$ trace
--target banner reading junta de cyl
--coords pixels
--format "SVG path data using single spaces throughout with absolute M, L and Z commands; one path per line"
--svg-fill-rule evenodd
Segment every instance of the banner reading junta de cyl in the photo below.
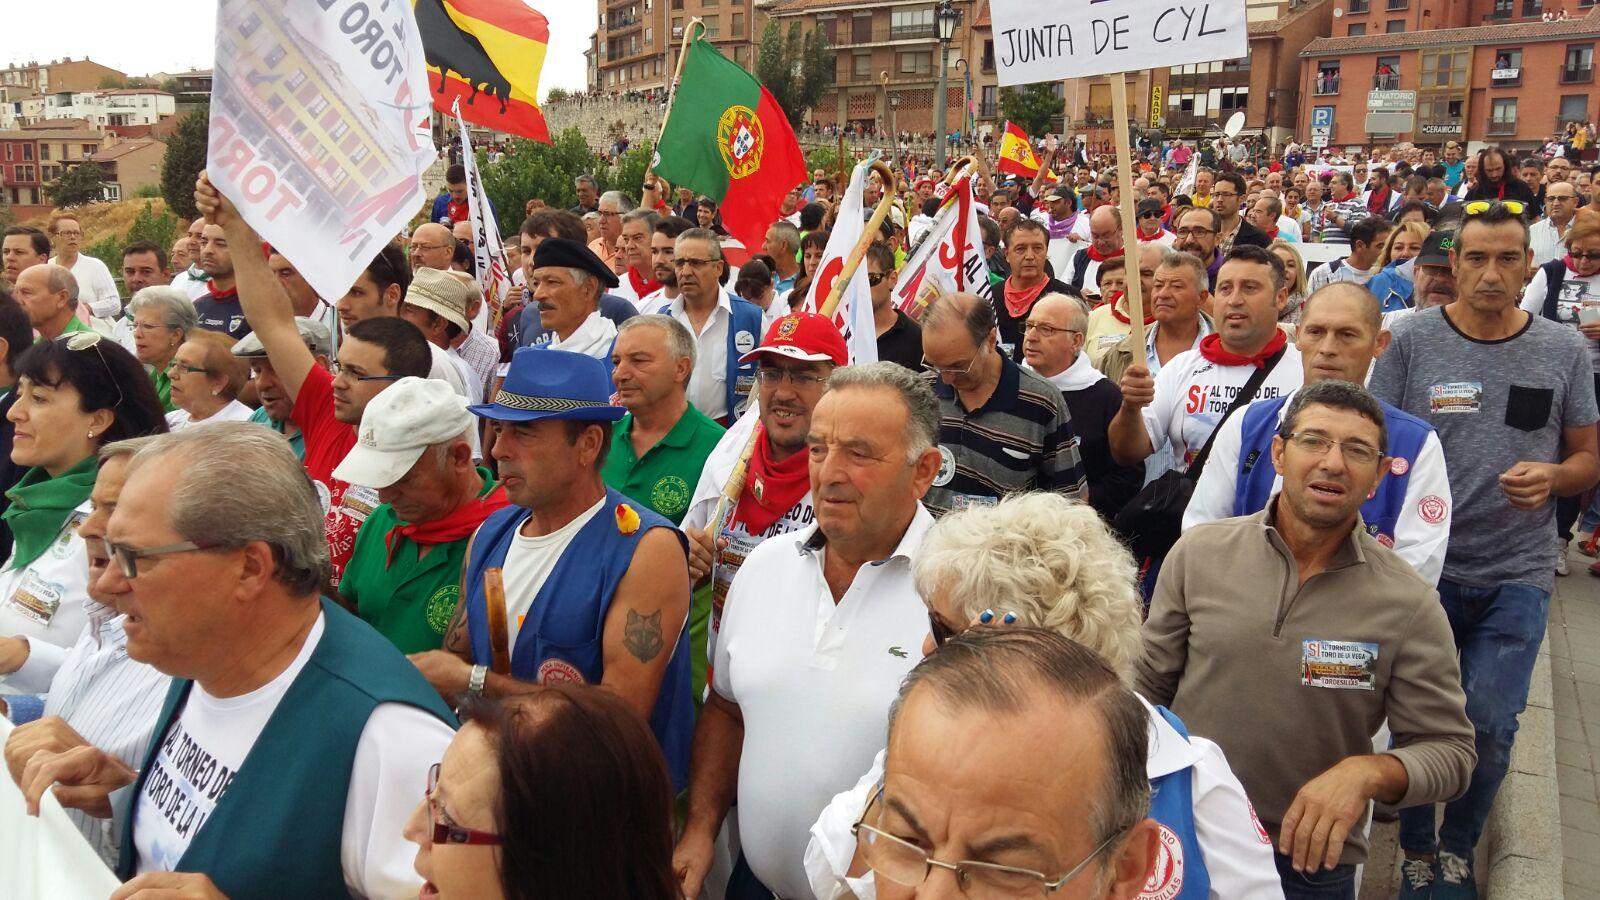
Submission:
M 1245 0 L 1055 0 L 1046 4 L 1034 0 L 991 0 L 997 81 L 1002 85 L 1016 85 L 1229 59 L 1243 57 L 1249 52 Z

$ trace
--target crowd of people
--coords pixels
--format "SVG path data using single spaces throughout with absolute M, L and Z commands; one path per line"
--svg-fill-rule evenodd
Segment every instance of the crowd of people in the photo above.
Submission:
M 1372 816 L 1399 816 L 1404 897 L 1477 897 L 1474 853 L 1509 762 L 1555 580 L 1575 552 L 1600 554 L 1596 388 L 1600 383 L 1600 190 L 1570 159 L 1401 146 L 1335 164 L 1309 160 L 1293 145 L 1258 170 L 1222 148 L 1155 147 L 1133 175 L 1135 228 L 1125 229 L 1118 181 L 1101 159 L 1048 140 L 1036 179 L 999 175 L 980 152 L 971 171 L 990 283 L 902 308 L 894 285 L 933 226 L 954 174 L 911 163 L 891 185 L 870 177 L 864 206 L 897 200 L 864 252 L 878 360 L 861 359 L 811 295 L 845 185 L 821 169 L 788 193 L 758 248 L 729 241 L 714 200 L 648 177 L 637 197 L 578 178 L 572 208 L 535 197 L 508 253 L 511 296 L 486 299 L 474 274 L 465 173 L 456 165 L 421 223 L 378 252 L 342 297 L 325 298 L 201 176 L 197 218 L 172 248 L 133 242 L 120 260 L 126 303 L 71 212 L 4 230 L 0 303 L 0 707 L 15 725 L 3 755 L 32 812 L 50 791 L 133 897 L 896 898 L 946 891 L 977 897 L 1354 898 Z

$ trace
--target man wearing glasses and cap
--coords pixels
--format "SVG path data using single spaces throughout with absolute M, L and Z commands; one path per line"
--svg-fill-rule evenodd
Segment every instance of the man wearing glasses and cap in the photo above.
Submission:
M 690 592 L 685 541 L 669 520 L 606 486 L 601 475 L 615 424 L 627 411 L 610 403 L 612 389 L 607 367 L 592 357 L 561 350 L 519 348 L 494 401 L 469 410 L 490 422 L 502 486 L 512 505 L 491 514 L 473 536 L 467 555 L 460 603 L 441 649 L 411 657 L 442 697 L 497 696 L 534 691 L 542 684 L 583 683 L 609 687 L 649 722 L 664 752 L 676 789 L 685 786 L 693 720 L 686 621 Z
M 233 346 L 232 355 L 248 360 L 261 406 L 252 414 L 249 421 L 268 426 L 285 436 L 298 459 L 305 459 L 304 435 L 292 420 L 294 397 L 287 392 L 282 381 L 277 377 L 259 337 L 253 332 Z M 331 335 L 324 324 L 308 317 L 296 317 L 295 322 L 298 332 L 312 354 L 316 366 L 326 370 L 331 368 Z

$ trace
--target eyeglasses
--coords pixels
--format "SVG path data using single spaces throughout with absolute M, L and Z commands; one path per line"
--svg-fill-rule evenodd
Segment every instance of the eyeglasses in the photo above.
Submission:
M 1476 216 L 1486 214 L 1497 208 L 1504 208 L 1515 215 L 1522 216 L 1527 207 L 1521 202 L 1514 200 L 1492 201 L 1481 200 L 1467 203 L 1463 206 L 1463 212 L 1465 216 Z
M 989 898 L 1041 898 L 1058 890 L 1079 875 L 1093 860 L 1110 847 L 1126 833 L 1126 829 L 1118 830 L 1065 873 L 1054 879 L 1039 871 L 978 861 L 948 862 L 932 858 L 924 849 L 866 823 L 864 811 L 862 820 L 852 826 L 852 832 L 861 844 L 865 861 L 877 876 L 906 887 L 920 887 L 935 867 L 952 871 L 964 896 L 981 900 Z M 868 812 L 882 800 L 884 788 L 880 785 L 868 807 Z
M 1577 261 L 1600 261 L 1600 251 L 1570 251 L 1568 255 Z
M 453 248 L 442 245 L 437 245 L 412 242 L 410 248 L 413 253 L 449 250 L 453 252 Z
M 1230 191 L 1228 192 L 1224 192 L 1213 190 L 1211 197 L 1216 198 L 1229 199 L 1236 198 L 1240 196 L 1237 192 Z
M 887 277 L 889 273 L 869 273 L 867 275 L 868 282 L 870 286 L 876 287 Z
M 721 260 L 705 259 L 698 259 L 686 257 L 678 257 L 673 260 L 673 264 L 674 268 L 692 267 L 696 268 L 708 265 Z
M 53 233 L 59 237 L 67 238 L 70 237 L 82 237 L 83 232 L 79 230 L 59 230 Z
M 757 369 L 756 377 L 763 385 L 774 387 L 781 385 L 786 380 L 797 389 L 814 388 L 828 381 L 828 376 L 791 369 L 785 369 L 773 367 L 766 367 Z
M 116 400 L 112 408 L 119 408 L 124 399 L 119 380 L 111 369 L 100 346 L 103 337 L 100 333 L 92 331 L 79 331 L 60 336 L 56 339 L 63 341 L 69 350 L 75 352 L 93 348 L 108 379 L 116 390 Z
M 1035 332 L 1044 338 L 1049 338 L 1061 333 L 1083 333 L 1079 330 L 1063 328 L 1048 325 L 1041 323 L 1023 322 L 1022 329 L 1025 334 Z
M 963 366 L 939 366 L 927 363 L 922 364 L 924 371 L 933 373 L 944 378 L 953 378 L 967 375 L 971 373 L 982 354 L 981 351 Z
M 151 548 L 142 549 L 125 547 L 114 543 L 108 539 L 104 539 L 103 543 L 110 559 L 117 563 L 124 577 L 131 580 L 138 576 L 136 563 L 140 559 L 194 552 L 200 552 L 219 548 L 222 544 L 210 543 L 183 542 Z
M 188 374 L 211 374 L 210 370 L 194 366 L 174 360 L 168 364 L 167 370 L 170 375 L 176 375 L 180 376 Z
M 1295 432 L 1289 435 L 1290 442 L 1312 454 L 1319 456 L 1326 456 L 1334 446 L 1338 446 L 1346 459 L 1353 463 L 1367 465 L 1376 463 L 1383 455 L 1382 451 L 1368 445 L 1360 443 L 1335 441 L 1322 435 L 1308 432 Z
M 343 369 L 338 362 L 330 363 L 330 372 L 336 377 L 341 375 L 356 382 L 396 382 L 407 376 L 390 374 L 384 375 L 365 375 Z
M 131 326 L 133 331 L 137 333 L 143 333 L 159 329 L 168 329 L 177 330 L 177 326 L 162 324 L 149 324 L 136 322 Z
M 433 800 L 437 790 L 441 764 L 435 763 L 429 768 L 425 797 L 432 831 L 431 840 L 433 844 L 444 844 L 498 846 L 503 842 L 498 834 L 461 827 L 454 824 L 439 822 Z
M 1177 228 L 1175 234 L 1180 237 L 1196 237 L 1217 234 L 1218 230 L 1200 227 Z

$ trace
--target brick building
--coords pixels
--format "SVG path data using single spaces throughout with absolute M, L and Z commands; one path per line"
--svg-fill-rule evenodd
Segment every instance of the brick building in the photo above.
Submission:
M 753 46 L 758 37 L 752 0 L 597 0 L 598 19 L 593 41 L 592 88 L 608 93 L 666 88 L 676 66 L 684 29 L 695 16 L 702 19 L 706 28 L 705 36 L 722 54 L 748 68 L 753 67 Z
M 105 200 L 115 201 L 134 197 L 142 187 L 160 184 L 162 163 L 165 155 L 166 144 L 148 138 L 122 141 L 98 151 L 93 158 L 104 170 L 106 182 Z
M 1566 122 L 1589 122 L 1595 115 L 1594 50 L 1600 39 L 1600 7 L 1592 0 L 1458 0 L 1440 4 L 1401 0 L 1335 0 L 1346 8 L 1336 20 L 1335 36 L 1314 41 L 1300 54 L 1299 121 L 1308 126 L 1314 115 L 1332 119 L 1330 143 L 1338 147 L 1404 141 L 1436 146 L 1451 138 L 1473 144 L 1492 143 L 1515 149 L 1532 149 L 1563 130 Z M 1544 21 L 1545 14 L 1567 15 L 1566 20 Z M 1309 128 L 1300 128 L 1298 137 L 1309 138 Z

